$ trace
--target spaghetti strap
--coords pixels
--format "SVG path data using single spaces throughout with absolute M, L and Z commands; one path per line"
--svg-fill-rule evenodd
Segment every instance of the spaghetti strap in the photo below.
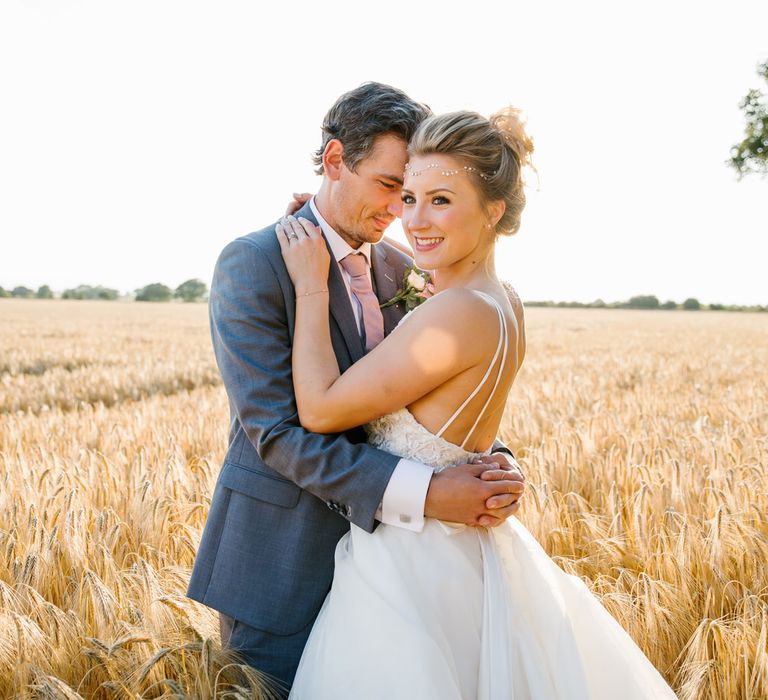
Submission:
M 483 407 L 461 445 L 462 450 L 476 428 L 488 407 L 501 379 L 506 362 L 508 347 L 508 331 L 505 317 L 499 304 L 493 297 L 476 289 L 475 292 L 490 300 L 496 309 L 499 320 L 499 339 L 495 353 L 483 377 L 478 385 L 440 429 L 436 434 L 439 438 L 449 428 L 464 409 L 483 387 L 488 379 L 501 353 L 502 357 L 494 385 Z

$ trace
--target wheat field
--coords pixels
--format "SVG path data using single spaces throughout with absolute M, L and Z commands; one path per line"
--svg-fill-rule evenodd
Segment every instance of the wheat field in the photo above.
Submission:
M 219 649 L 216 614 L 183 596 L 227 438 L 228 408 L 212 355 L 204 305 L 2 300 L 0 309 L 0 698 L 265 698 L 259 678 Z M 768 697 L 768 315 L 600 310 L 532 309 L 527 312 L 528 356 L 511 395 L 502 435 L 524 465 L 529 485 L 519 517 L 563 568 L 583 578 L 685 700 Z

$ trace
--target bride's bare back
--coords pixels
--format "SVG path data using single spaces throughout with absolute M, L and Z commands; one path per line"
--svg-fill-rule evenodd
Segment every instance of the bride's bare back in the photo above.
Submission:
M 500 285 L 494 285 L 488 295 L 496 301 L 503 318 L 503 325 L 496 313 L 491 325 L 486 318 L 487 309 L 482 310 L 483 335 L 462 334 L 457 347 L 458 354 L 465 352 L 467 344 L 477 344 L 485 350 L 482 360 L 442 384 L 408 406 L 409 410 L 419 422 L 431 432 L 471 452 L 483 452 L 491 447 L 498 432 L 509 391 L 523 360 L 525 349 L 525 337 L 523 308 L 516 294 L 508 295 Z M 408 322 L 419 323 L 418 313 Z M 496 305 L 486 298 L 485 303 L 495 309 Z M 460 357 L 457 364 L 463 364 Z

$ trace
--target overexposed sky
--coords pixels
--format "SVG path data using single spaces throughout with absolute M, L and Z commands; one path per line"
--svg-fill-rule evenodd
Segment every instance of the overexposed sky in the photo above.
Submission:
M 49 284 L 55 291 L 83 283 L 131 290 L 157 280 L 173 287 L 191 276 L 209 281 L 218 251 L 231 239 L 275 221 L 294 190 L 317 190 L 309 155 L 318 146 L 321 117 L 339 94 L 369 79 L 394 84 L 438 112 L 467 107 L 487 114 L 509 102 L 527 110 L 540 179 L 532 183 L 520 233 L 500 245 L 498 267 L 525 299 L 618 300 L 642 293 L 679 301 L 694 295 L 704 302 L 768 304 L 768 180 L 753 176 L 740 182 L 724 163 L 745 126 L 738 104 L 750 87 L 761 87 L 755 66 L 768 57 L 768 2 L 659 1 L 501 2 L 486 0 L 372 4 L 342 0 L 278 3 L 237 0 L 0 0 L 0 286 Z M 389 233 L 402 236 L 398 222 Z

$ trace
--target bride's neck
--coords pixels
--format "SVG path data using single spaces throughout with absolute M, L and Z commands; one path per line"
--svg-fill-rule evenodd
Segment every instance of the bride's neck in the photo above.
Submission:
M 498 281 L 496 274 L 494 248 L 490 247 L 483 255 L 471 255 L 451 265 L 441 268 L 435 269 L 432 274 L 436 292 L 451 288 L 485 289 L 489 285 Z

